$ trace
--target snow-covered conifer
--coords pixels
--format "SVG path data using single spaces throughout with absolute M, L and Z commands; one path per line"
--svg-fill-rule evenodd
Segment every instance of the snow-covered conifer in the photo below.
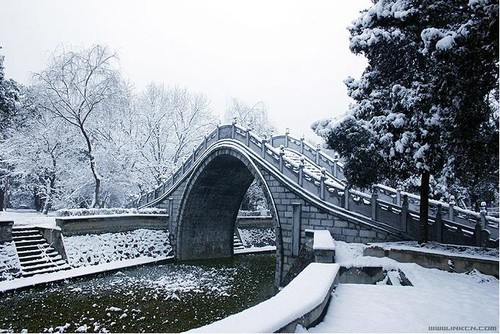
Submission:
M 348 118 L 334 125 L 318 122 L 313 125 L 317 133 L 324 135 L 329 146 L 339 152 L 346 160 L 346 174 L 353 185 L 363 186 L 386 179 L 405 181 L 412 175 L 420 175 L 421 214 L 421 243 L 427 240 L 427 222 L 430 179 L 438 180 L 445 185 L 460 185 L 470 188 L 487 180 L 498 180 L 498 110 L 493 107 L 498 105 L 498 1 L 488 0 L 424 0 L 420 1 L 400 0 L 374 0 L 373 6 L 363 12 L 350 26 L 350 48 L 353 53 L 367 57 L 369 64 L 360 79 L 347 78 L 348 95 L 356 101 L 350 108 Z M 471 174 L 477 175 L 480 180 L 469 180 Z

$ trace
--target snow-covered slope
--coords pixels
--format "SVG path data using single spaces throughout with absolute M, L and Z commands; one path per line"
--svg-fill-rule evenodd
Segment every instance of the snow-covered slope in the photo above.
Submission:
M 89 235 L 65 237 L 64 242 L 68 261 L 72 267 L 76 267 L 94 265 L 115 261 L 126 260 L 141 257 L 149 257 L 154 258 L 167 256 L 171 249 L 168 237 L 168 231 L 156 230 L 139 229 L 133 231 L 117 233 L 107 233 L 96 235 Z

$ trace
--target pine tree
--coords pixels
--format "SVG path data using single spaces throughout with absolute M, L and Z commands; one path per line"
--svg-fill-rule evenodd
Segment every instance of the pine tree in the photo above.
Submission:
M 346 173 L 351 185 L 363 187 L 385 179 L 404 181 L 413 176 L 420 175 L 420 243 L 427 242 L 428 204 L 431 178 L 445 185 L 460 185 L 471 188 L 470 174 L 479 175 L 481 180 L 475 180 L 476 186 L 487 180 L 498 180 L 498 98 L 498 0 L 419 0 L 374 0 L 374 5 L 359 16 L 349 28 L 351 52 L 368 58 L 369 65 L 359 80 L 347 79 L 348 94 L 356 101 L 351 106 L 347 117 L 335 123 L 316 122 L 313 126 L 317 133 L 326 137 L 328 145 L 346 158 Z

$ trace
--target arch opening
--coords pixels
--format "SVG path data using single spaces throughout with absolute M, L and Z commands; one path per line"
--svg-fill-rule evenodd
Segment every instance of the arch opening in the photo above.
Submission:
M 255 178 L 254 172 L 241 159 L 229 154 L 219 154 L 206 163 L 192 177 L 184 194 L 179 213 L 179 223 L 177 251 L 177 259 L 184 260 L 204 259 L 228 257 L 233 256 L 233 239 L 236 220 L 241 203 L 249 187 Z

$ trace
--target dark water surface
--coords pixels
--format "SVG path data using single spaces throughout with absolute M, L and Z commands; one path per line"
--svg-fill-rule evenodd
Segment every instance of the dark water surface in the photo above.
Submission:
M 168 264 L 125 269 L 119 272 L 88 278 L 73 279 L 69 282 L 53 284 L 45 287 L 35 287 L 29 290 L 0 294 L 0 331 L 59 332 L 178 332 L 204 325 L 238 312 L 269 298 L 274 294 L 274 274 L 275 262 L 274 255 L 261 254 L 240 256 L 228 259 L 197 262 L 186 264 Z

